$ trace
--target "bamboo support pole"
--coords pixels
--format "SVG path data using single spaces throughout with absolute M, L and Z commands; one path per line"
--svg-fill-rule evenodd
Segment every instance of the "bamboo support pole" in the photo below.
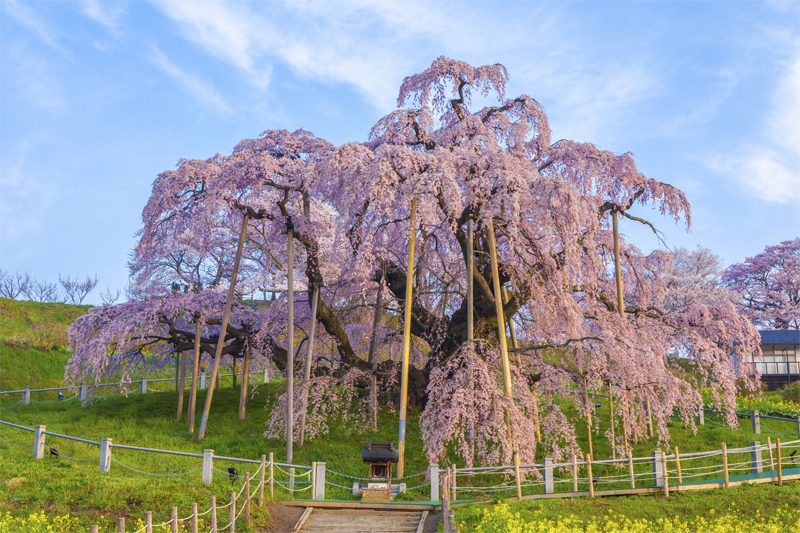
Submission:
M 729 488 L 729 480 L 728 457 L 726 443 L 723 442 L 721 445 L 723 461 L 724 484 L 724 488 Z
M 674 448 L 675 457 L 677 473 L 678 483 L 681 484 L 682 482 L 682 474 L 681 467 L 679 450 L 677 444 Z
M 629 415 L 628 398 L 626 393 L 623 398 L 622 413 L 623 420 L 622 421 L 623 432 L 625 449 L 628 450 L 630 449 L 629 445 L 628 424 Z
M 251 499 L 250 494 L 250 473 L 245 471 L 245 499 L 244 506 L 245 504 L 244 513 L 245 517 L 246 525 L 249 528 L 251 524 L 250 513 L 250 503 Z
M 632 456 L 632 452 L 629 448 L 627 451 L 628 466 L 630 482 L 630 488 L 635 490 L 635 477 L 634 466 Z
M 260 477 L 259 482 L 258 505 L 259 507 L 263 506 L 264 498 L 265 472 L 266 474 L 266 455 L 262 454 L 261 459 Z
M 177 397 L 177 414 L 176 421 L 180 421 L 183 415 L 183 408 L 185 392 L 185 384 L 187 372 L 187 363 L 188 361 L 186 353 L 181 353 L 180 358 L 181 366 L 179 383 Z
M 198 533 L 199 528 L 198 511 L 198 506 L 196 502 L 191 503 L 191 511 L 192 515 L 191 520 L 191 533 Z
M 780 444 L 780 438 L 776 438 L 776 453 L 777 465 L 778 483 L 779 487 L 783 485 L 782 462 Z
M 767 436 L 767 444 L 769 456 L 770 466 L 770 470 L 775 470 L 774 458 L 773 454 L 773 450 L 772 446 L 771 437 Z
M 591 407 L 589 402 L 588 393 L 588 384 L 586 378 L 584 378 L 584 385 L 583 389 L 584 395 L 584 401 L 585 407 L 587 411 L 587 431 L 589 451 L 589 455 L 593 455 L 592 430 L 592 426 Z
M 204 438 L 213 395 L 213 384 L 219 377 L 219 367 L 230 315 L 230 311 L 235 291 L 236 280 L 238 273 L 249 217 L 246 213 L 243 220 L 229 288 L 217 345 L 212 369 L 211 380 L 212 386 L 209 387 L 207 394 L 198 435 L 199 441 Z
M 311 313 L 307 352 L 304 364 L 303 389 L 303 394 L 302 398 L 303 404 L 301 407 L 300 434 L 299 443 L 303 447 L 308 407 L 308 384 L 310 380 L 311 369 L 315 343 L 316 318 L 320 288 L 316 286 L 312 292 Z
M 171 533 L 178 533 L 178 508 L 174 506 L 171 508 L 171 512 L 170 525 Z
M 594 488 L 592 468 L 592 456 L 590 453 L 587 457 L 587 473 L 590 497 L 594 498 Z
M 218 533 L 217 522 L 217 516 L 216 499 L 213 495 L 210 499 L 210 533 Z
M 370 408 L 373 427 L 373 431 L 377 431 L 378 427 L 378 412 L 377 389 L 377 369 L 378 363 L 376 354 L 379 338 L 379 331 L 382 315 L 383 280 L 380 280 L 377 292 L 373 323 L 368 355 L 368 362 L 371 366 L 372 371 L 370 383 Z
M 451 481 L 451 500 L 453 501 L 457 500 L 457 478 L 456 465 L 452 464 L 450 472 L 452 476 Z
M 467 340 L 470 344 L 474 342 L 474 234 L 473 227 L 474 223 L 472 214 L 468 219 L 467 267 L 466 268 L 468 276 L 467 277 Z M 475 442 L 476 438 L 474 424 L 471 422 L 468 429 L 469 433 L 471 459 L 474 464 L 475 454 Z
M 287 273 L 287 291 L 288 295 L 287 306 L 287 379 L 286 387 L 287 409 L 286 454 L 286 459 L 289 464 L 293 459 L 293 440 L 294 388 L 294 290 L 293 282 L 294 272 L 294 243 L 293 230 L 288 228 L 287 233 L 288 239 L 287 246 L 288 250 Z
M 229 529 L 229 533 L 235 533 L 236 508 L 236 496 L 235 492 L 231 492 L 230 494 L 229 517 L 230 521 L 228 529 Z
M 646 402 L 647 425 L 648 433 L 648 438 L 653 438 L 654 434 L 654 430 L 650 402 L 649 398 Z
M 399 477 L 403 477 L 404 467 L 408 386 L 408 371 L 410 348 L 413 276 L 416 228 L 416 215 L 417 197 L 412 198 L 410 218 L 410 229 L 408 259 L 406 282 L 404 320 L 403 352 L 401 370 L 401 383 L 398 440 L 399 456 L 397 473 Z
M 506 335 L 501 286 L 499 276 L 498 257 L 492 217 L 490 213 L 487 219 L 487 240 L 490 250 L 496 314 L 502 359 L 504 384 L 505 393 L 510 402 L 514 402 Z M 518 500 L 522 499 L 521 485 L 519 473 L 520 460 L 516 444 L 515 446 L 516 437 L 511 426 L 510 420 L 507 414 L 507 420 L 511 434 L 512 452 L 514 460 L 517 494 Z
M 273 452 L 269 452 L 269 486 L 270 500 L 274 502 L 274 467 Z
M 572 470 L 573 492 L 578 492 L 578 468 L 576 454 L 572 453 Z
M 189 405 L 187 411 L 187 425 L 190 433 L 194 433 L 196 406 L 196 402 L 198 386 L 199 365 L 200 353 L 201 328 L 200 315 L 196 313 L 194 317 L 196 322 L 194 346 L 193 357 L 192 370 L 191 387 L 189 401 Z
M 661 454 L 661 455 L 664 485 L 664 496 L 669 499 L 669 491 L 668 484 L 669 486 L 668 476 L 669 478 L 668 471 L 667 456 L 666 452 Z
M 239 412 L 238 414 L 239 420 L 244 420 L 246 416 L 246 410 L 249 381 L 249 373 L 251 354 L 251 349 L 248 341 L 245 351 L 244 364 L 243 362 L 241 385 L 239 403 Z
M 619 237 L 617 212 L 612 209 L 612 219 L 615 263 L 615 272 L 617 292 L 617 302 L 619 314 L 624 317 L 625 310 L 623 296 L 621 271 Z
M 610 382 L 608 382 L 607 386 L 609 402 L 609 411 L 612 451 L 612 457 L 616 460 L 616 449 L 615 445 L 616 443 L 615 434 L 614 411 L 613 390 Z
M 145 514 L 145 533 L 152 533 L 152 511 L 146 511 Z

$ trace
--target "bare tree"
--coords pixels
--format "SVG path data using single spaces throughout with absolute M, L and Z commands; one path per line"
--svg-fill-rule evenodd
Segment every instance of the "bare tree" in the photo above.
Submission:
M 4 271 L 0 269 L 0 296 L 11 299 L 15 299 L 22 294 L 26 294 L 31 284 L 31 278 L 27 272 L 22 273 L 17 272 L 13 274 Z
M 105 292 L 101 293 L 101 298 L 104 304 L 113 304 L 121 297 L 121 292 L 118 288 L 115 293 L 111 293 L 109 288 L 107 287 Z
M 38 302 L 55 302 L 59 301 L 60 297 L 58 286 L 55 282 L 41 281 L 32 278 L 28 287 L 25 291 L 25 294 L 30 300 Z
M 59 281 L 64 290 L 67 301 L 74 305 L 80 305 L 89 293 L 97 287 L 99 280 L 96 275 L 93 279 L 88 275 L 84 281 L 80 281 L 77 277 L 73 279 L 69 276 L 63 279 L 59 274 Z

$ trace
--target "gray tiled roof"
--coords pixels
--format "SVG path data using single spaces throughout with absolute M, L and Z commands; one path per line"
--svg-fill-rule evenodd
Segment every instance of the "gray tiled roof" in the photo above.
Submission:
M 761 344 L 800 344 L 800 330 L 760 330 L 759 332 L 761 336 Z

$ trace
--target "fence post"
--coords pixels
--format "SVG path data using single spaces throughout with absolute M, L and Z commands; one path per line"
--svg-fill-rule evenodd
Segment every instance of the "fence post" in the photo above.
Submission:
M 457 500 L 457 492 L 456 465 L 452 463 L 451 472 L 452 472 L 451 479 L 451 495 L 450 499 L 453 501 Z M 517 480 L 519 475 L 519 471 L 518 468 L 516 470 Z M 516 482 L 519 484 L 519 481 Z
M 273 452 L 269 452 L 269 481 L 270 501 L 274 500 L 274 463 Z
M 178 508 L 174 506 L 171 509 L 171 517 L 170 521 L 171 533 L 178 533 Z
M 258 503 L 259 507 L 263 506 L 264 492 L 264 487 L 266 475 L 266 455 L 262 454 L 261 459 L 261 464 L 259 486 L 259 490 Z
M 123 517 L 118 517 L 117 520 L 117 533 L 125 533 L 125 518 Z
M 85 384 L 81 383 L 79 387 L 79 400 L 82 402 L 86 400 L 88 395 L 87 392 L 87 388 Z
M 752 416 L 752 429 L 753 433 L 758 434 L 762 433 L 761 432 L 759 411 L 758 410 L 754 410 Z
M 440 500 L 439 493 L 439 468 L 437 463 L 429 464 L 429 472 L 431 487 L 431 501 L 435 502 Z
M 326 462 L 317 462 L 315 465 L 316 472 L 315 477 L 315 483 L 314 494 L 313 499 L 318 500 L 325 500 L 325 488 L 326 466 Z
M 545 456 L 544 463 L 544 494 L 550 494 L 554 493 L 553 463 L 551 458 Z
M 148 378 L 144 377 L 141 379 L 140 386 L 140 393 L 142 394 L 146 394 L 147 390 L 147 379 Z
M 726 443 L 723 442 L 721 445 L 722 450 L 723 462 L 724 484 L 724 488 L 729 488 L 729 480 L 728 461 L 727 448 Z
M 152 511 L 146 511 L 145 514 L 145 533 L 152 533 Z
M 43 459 L 44 456 L 45 440 L 46 431 L 45 430 L 46 426 L 40 425 L 35 428 L 34 450 L 33 453 L 33 459 Z
M 110 438 L 103 438 L 101 441 L 100 451 L 99 472 L 104 473 L 110 470 L 112 439 Z
M 246 471 L 245 476 L 245 508 L 244 510 L 246 525 L 249 528 L 251 524 L 250 517 L 250 473 Z M 244 374 L 242 378 L 244 379 Z
M 99 533 L 99 529 L 98 525 L 91 525 L 90 528 L 90 533 Z
M 206 388 L 206 374 L 204 371 L 199 377 L 199 389 L 201 390 L 205 390 Z
M 797 419 L 797 427 L 798 439 L 800 439 L 800 416 L 798 416 Z
M 229 527 L 229 533 L 235 533 L 236 506 L 236 496 L 235 492 L 230 492 L 230 499 L 229 516 L 230 520 Z
M 662 455 L 663 453 L 659 448 L 652 453 L 653 461 L 653 481 L 655 487 L 662 487 L 664 483 L 664 474 L 663 470 Z
M 776 458 L 777 462 L 778 484 L 781 487 L 783 483 L 782 466 L 781 451 L 780 447 L 781 443 L 780 442 L 780 438 L 776 438 Z
M 750 443 L 751 447 L 751 473 L 759 473 L 763 472 L 763 459 L 761 446 L 759 441 L 754 441 Z
M 210 533 L 218 533 L 217 524 L 216 502 L 216 498 L 212 496 L 210 499 Z
M 316 471 L 317 473 L 316 466 L 317 462 L 312 462 L 311 464 L 310 483 L 311 481 L 310 497 L 312 500 L 316 499 L 315 494 L 316 496 Z
M 211 484 L 213 477 L 213 449 L 205 449 L 203 456 L 203 462 L 202 481 L 207 484 Z
M 191 533 L 198 533 L 198 508 L 197 503 L 192 503 L 191 506 L 192 517 L 191 528 Z
M 30 400 L 30 387 L 25 387 L 23 388 L 22 401 L 23 404 L 29 404 Z
M 704 425 L 704 408 L 701 407 L 698 413 L 697 418 L 697 424 L 702 425 Z
M 267 384 L 269 379 L 268 374 L 268 370 L 264 370 L 263 375 L 263 383 L 266 384 Z

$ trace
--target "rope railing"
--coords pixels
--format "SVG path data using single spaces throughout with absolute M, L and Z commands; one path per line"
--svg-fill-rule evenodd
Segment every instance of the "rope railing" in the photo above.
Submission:
M 183 476 L 196 473 L 202 471 L 202 468 L 193 471 L 173 474 L 162 474 L 142 471 L 125 464 L 112 457 L 110 460 L 117 464 L 128 469 L 142 474 L 160 477 L 176 477 Z

